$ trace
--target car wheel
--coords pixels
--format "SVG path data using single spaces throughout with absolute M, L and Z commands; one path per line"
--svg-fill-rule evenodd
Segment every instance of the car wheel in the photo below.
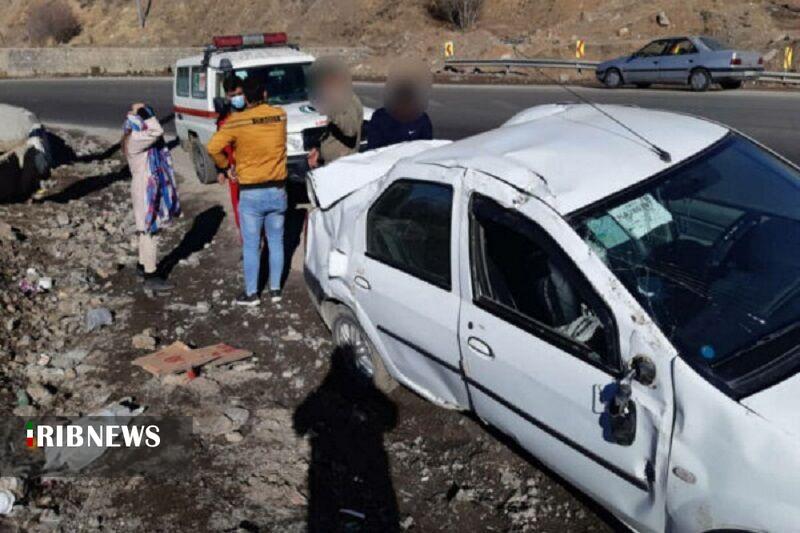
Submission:
M 711 77 L 708 71 L 704 69 L 696 69 L 690 74 L 689 83 L 692 90 L 698 92 L 707 91 L 711 84 Z
M 350 367 L 354 370 L 356 377 L 370 383 L 377 389 L 386 394 L 390 393 L 397 387 L 398 383 L 388 372 L 380 356 L 355 316 L 350 310 L 342 306 L 338 306 L 335 311 L 332 323 L 332 331 L 334 343 L 337 349 L 341 350 Z
M 214 164 L 202 143 L 196 138 L 192 138 L 192 159 L 196 174 L 201 183 L 208 184 L 216 182 L 217 178 L 216 168 Z
M 738 89 L 742 87 L 743 83 L 741 80 L 735 80 L 731 81 L 721 82 L 720 84 L 723 89 L 728 90 Z
M 646 89 L 650 87 L 651 85 L 651 83 L 636 83 L 635 86 L 640 89 Z
M 609 88 L 618 88 L 622 85 L 623 81 L 621 73 L 618 69 L 612 68 L 607 71 L 603 79 L 604 84 Z

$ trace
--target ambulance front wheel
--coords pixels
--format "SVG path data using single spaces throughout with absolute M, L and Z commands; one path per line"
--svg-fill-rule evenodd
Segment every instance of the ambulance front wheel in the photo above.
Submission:
M 196 174 L 200 182 L 206 184 L 216 183 L 217 179 L 217 175 L 216 168 L 211 158 L 207 152 L 204 145 L 196 138 L 192 139 L 192 158 Z

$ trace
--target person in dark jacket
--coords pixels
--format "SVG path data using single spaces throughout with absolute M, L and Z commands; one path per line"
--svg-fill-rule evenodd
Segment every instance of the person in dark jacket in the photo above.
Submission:
M 390 145 L 409 141 L 431 139 L 433 138 L 433 129 L 431 121 L 424 109 L 418 90 L 412 82 L 403 82 L 388 90 L 386 106 L 374 112 L 368 126 L 367 134 L 368 149 L 374 149 Z

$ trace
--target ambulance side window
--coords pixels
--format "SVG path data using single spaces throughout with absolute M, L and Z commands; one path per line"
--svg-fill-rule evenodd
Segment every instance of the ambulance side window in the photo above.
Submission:
M 205 99 L 207 92 L 207 76 L 206 69 L 199 67 L 191 69 L 191 77 L 192 81 L 191 86 L 191 96 L 194 98 L 200 98 Z
M 190 95 L 190 84 L 189 67 L 180 67 L 177 69 L 176 84 L 176 93 L 178 96 L 187 97 Z

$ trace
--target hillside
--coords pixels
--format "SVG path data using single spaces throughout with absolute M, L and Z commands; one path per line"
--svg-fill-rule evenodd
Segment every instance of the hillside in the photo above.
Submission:
M 529 55 L 570 56 L 576 38 L 586 39 L 588 58 L 598 58 L 628 50 L 649 38 L 680 33 L 703 33 L 764 52 L 770 60 L 787 44 L 800 40 L 800 0 L 660 0 L 644 2 L 637 0 L 486 0 L 478 23 L 467 31 L 461 32 L 430 14 L 427 0 L 229 0 L 223 3 L 215 0 L 152 0 L 145 29 L 138 26 L 134 0 L 67 0 L 81 24 L 80 32 L 67 43 L 71 46 L 181 46 L 206 44 L 213 34 L 285 30 L 300 45 L 327 45 L 362 46 L 373 49 L 372 66 L 379 69 L 385 59 L 402 55 L 419 55 L 438 61 L 444 41 L 455 41 L 457 55 L 463 57 L 497 57 L 517 53 Z M 0 13 L 0 47 L 30 45 L 27 22 L 33 1 L 27 0 L 2 0 L 9 6 Z M 660 11 L 665 14 L 669 24 L 656 21 Z

